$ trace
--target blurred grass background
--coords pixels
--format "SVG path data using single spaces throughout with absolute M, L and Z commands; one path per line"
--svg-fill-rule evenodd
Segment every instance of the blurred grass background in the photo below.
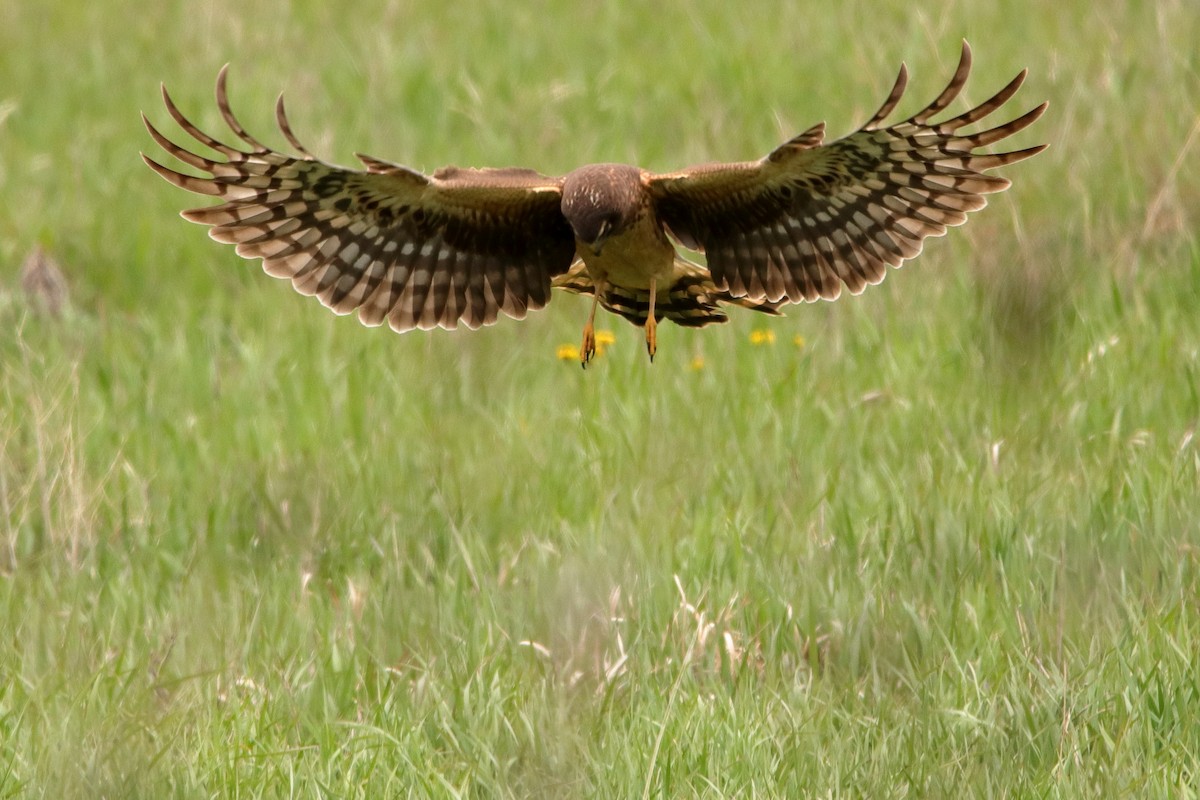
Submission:
M 1199 396 L 1200 16 L 1193 3 L 951 3 L 934 12 L 903 3 L 430 4 L 392 1 L 276 4 L 203 1 L 180 4 L 0 4 L 0 412 L 0 797 L 699 796 L 1194 796 L 1200 791 Z M 175 216 L 196 201 L 153 177 L 136 155 L 153 148 L 137 113 L 164 123 L 159 81 L 204 129 L 220 130 L 211 83 L 229 61 L 233 105 L 249 129 L 273 142 L 272 100 L 285 89 L 294 128 L 315 153 L 343 164 L 358 150 L 418 167 L 519 164 L 558 174 L 587 161 L 622 160 L 665 171 L 699 161 L 754 158 L 822 118 L 834 137 L 859 126 L 881 102 L 902 59 L 913 74 L 902 113 L 918 109 L 945 85 L 965 36 L 977 55 L 967 99 L 980 102 L 1026 66 L 1031 69 L 1012 114 L 1049 98 L 1051 111 L 1015 144 L 1052 143 L 1046 154 L 1006 171 L 1015 187 L 865 295 L 695 332 L 662 327 L 657 361 L 647 364 L 638 331 L 609 317 L 616 341 L 593 370 L 555 359 L 558 344 L 576 343 L 587 305 L 565 296 L 532 318 L 479 331 L 396 336 L 333 317 Z M 59 317 L 20 289 L 20 264 L 39 246 L 62 265 L 70 301 Z

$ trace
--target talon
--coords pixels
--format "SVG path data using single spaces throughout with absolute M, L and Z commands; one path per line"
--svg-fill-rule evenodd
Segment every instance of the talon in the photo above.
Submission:
M 585 370 L 588 363 L 596 352 L 596 340 L 592 323 L 590 322 L 585 326 L 583 334 L 583 341 L 580 350 L 581 365 Z
M 596 351 L 596 339 L 594 329 L 594 321 L 601 293 L 605 290 L 603 283 L 598 281 L 594 289 L 594 294 L 589 315 L 583 331 L 583 340 L 580 350 L 581 365 L 585 370 L 588 363 Z

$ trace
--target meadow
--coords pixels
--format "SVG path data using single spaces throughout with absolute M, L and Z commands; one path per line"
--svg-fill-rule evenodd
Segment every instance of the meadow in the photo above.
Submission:
M 361 2 L 0 3 L 0 798 L 327 797 L 1195 797 L 1200 795 L 1200 126 L 1200 15 L 1191 0 L 1150 4 L 958 0 L 933 11 L 902 2 L 784 3 Z M 154 150 L 138 112 L 170 131 L 158 82 L 202 128 L 221 131 L 211 87 L 227 61 L 233 106 L 250 130 L 278 146 L 271 105 L 284 89 L 296 134 L 319 156 L 349 165 L 356 150 L 430 171 L 442 165 L 527 165 L 555 175 L 584 162 L 618 160 L 664 171 L 703 161 L 753 159 L 821 119 L 833 138 L 856 129 L 883 100 L 902 60 L 913 75 L 900 114 L 921 108 L 948 80 L 965 36 L 976 52 L 967 98 L 979 103 L 1025 66 L 1031 75 L 1004 120 L 1049 99 L 1050 112 L 1013 144 L 1051 149 L 1004 172 L 1015 186 L 863 296 L 791 308 L 783 319 L 733 312 L 730 324 L 694 332 L 663 324 L 653 366 L 637 329 L 606 316 L 614 341 L 586 373 L 556 351 L 578 342 L 587 302 L 560 295 L 543 312 L 478 331 L 389 334 L 330 314 L 176 215 L 202 202 L 157 179 L 137 156 Z M 70 300 L 57 316 L 20 288 L 19 265 L 39 245 L 62 265 Z

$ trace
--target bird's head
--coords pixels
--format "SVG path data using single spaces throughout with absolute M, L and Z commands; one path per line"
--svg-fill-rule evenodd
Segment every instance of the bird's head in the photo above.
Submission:
M 640 206 L 641 192 L 641 172 L 635 167 L 613 164 L 600 164 L 583 167 L 567 175 L 564 181 L 561 208 L 563 214 L 571 226 L 577 239 L 598 255 L 605 241 L 629 228 L 636 220 Z

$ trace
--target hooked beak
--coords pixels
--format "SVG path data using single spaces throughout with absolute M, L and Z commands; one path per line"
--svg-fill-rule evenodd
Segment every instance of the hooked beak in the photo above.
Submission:
M 594 254 L 598 256 L 600 255 L 602 247 L 611 233 L 611 224 L 606 220 L 601 223 L 597 236 L 590 246 Z

